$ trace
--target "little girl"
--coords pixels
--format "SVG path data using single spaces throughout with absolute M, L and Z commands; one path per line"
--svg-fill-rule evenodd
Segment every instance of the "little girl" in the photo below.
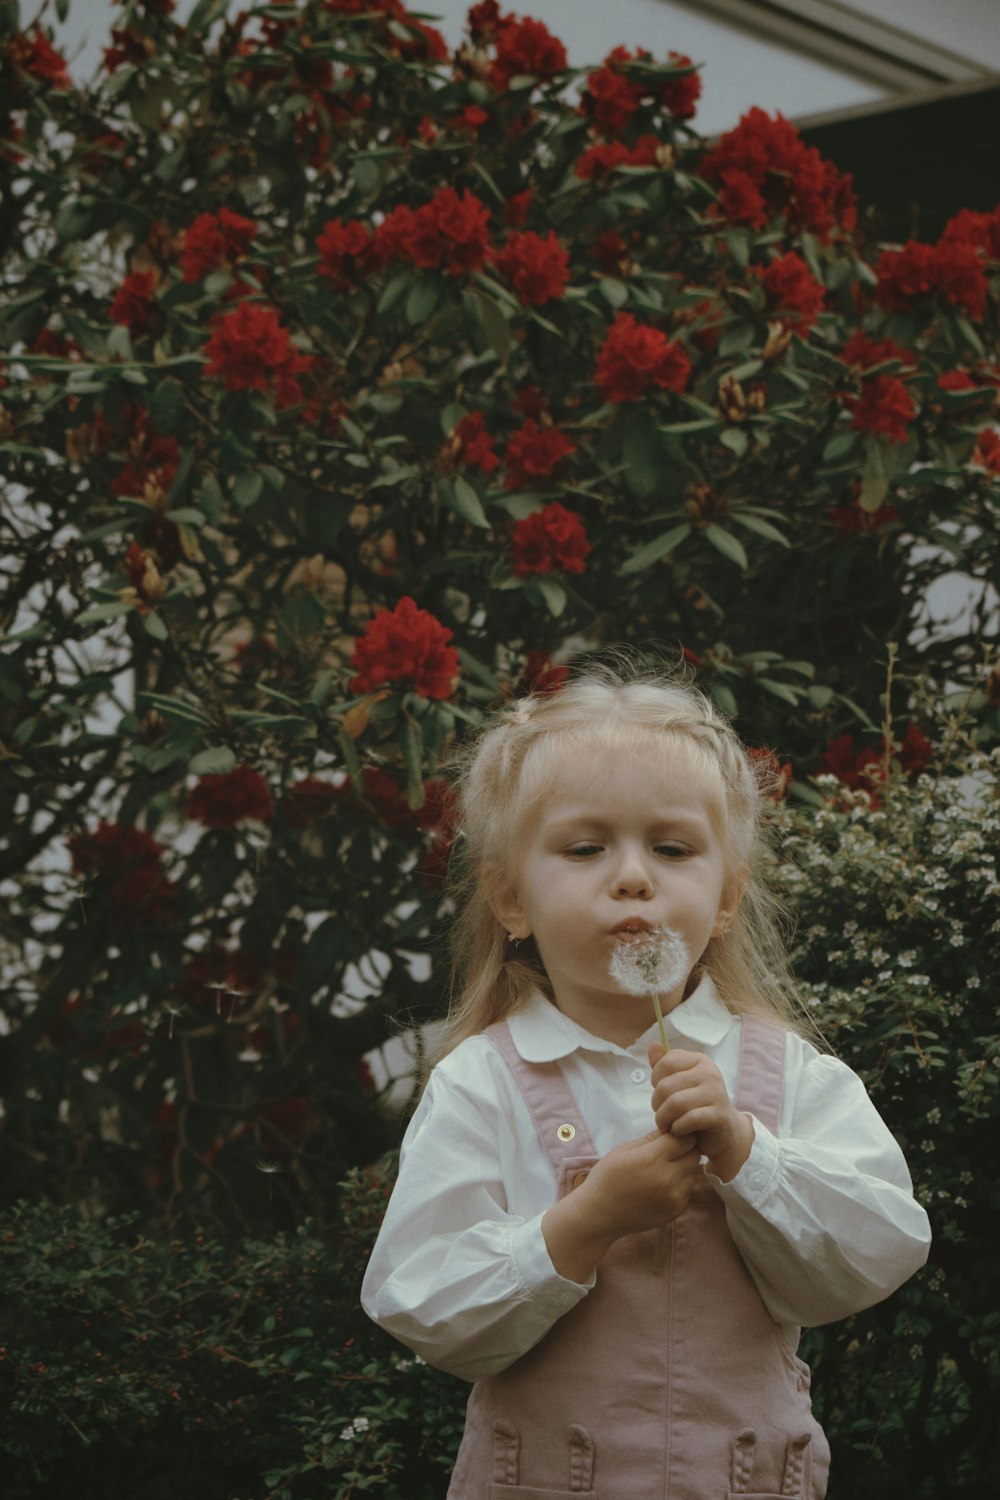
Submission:
M 758 766 L 706 698 L 678 681 L 587 667 L 556 692 L 509 703 L 465 755 L 459 790 L 463 877 L 456 945 L 457 995 L 445 1055 L 435 1068 L 403 1142 L 399 1176 L 363 1285 L 365 1312 L 429 1363 L 475 1383 L 448 1500 L 722 1500 L 738 1495 L 816 1500 L 825 1493 L 830 1449 L 810 1409 L 808 1368 L 795 1354 L 800 1328 L 847 1316 L 886 1297 L 925 1262 L 930 1233 L 900 1150 L 853 1072 L 804 1036 L 758 866 L 766 790 Z M 627 979 L 647 970 L 666 1016 L 667 1052 L 658 1040 L 651 999 Z

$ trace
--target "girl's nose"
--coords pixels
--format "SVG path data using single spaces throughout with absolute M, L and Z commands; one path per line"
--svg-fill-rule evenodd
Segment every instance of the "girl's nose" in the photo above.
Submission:
M 614 877 L 613 884 L 616 896 L 624 898 L 647 899 L 652 893 L 652 883 L 644 862 L 634 856 L 623 858 Z

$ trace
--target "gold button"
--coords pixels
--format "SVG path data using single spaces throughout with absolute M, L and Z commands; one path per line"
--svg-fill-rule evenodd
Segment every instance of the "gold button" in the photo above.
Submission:
M 589 1170 L 583 1170 L 576 1173 L 572 1181 L 572 1187 L 575 1189 L 580 1187 L 586 1181 L 589 1174 Z
M 556 1134 L 559 1140 L 563 1142 L 567 1142 L 571 1141 L 575 1138 L 576 1132 L 575 1127 L 569 1123 L 564 1123 L 558 1127 Z

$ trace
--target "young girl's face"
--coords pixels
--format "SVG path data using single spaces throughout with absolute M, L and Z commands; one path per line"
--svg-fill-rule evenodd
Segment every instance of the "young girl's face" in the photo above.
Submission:
M 524 817 L 505 895 L 494 904 L 499 919 L 518 936 L 533 935 L 559 1008 L 595 1034 L 628 1046 L 652 1024 L 652 1009 L 645 997 L 626 994 L 608 970 L 617 944 L 654 927 L 666 924 L 683 938 L 693 969 L 711 938 L 726 926 L 739 900 L 739 885 L 727 865 L 724 843 L 724 802 L 721 782 L 681 740 L 658 740 L 642 753 L 616 752 L 600 744 L 567 745 L 548 795 Z M 660 997 L 664 1011 L 680 1002 L 691 970 L 670 994 Z

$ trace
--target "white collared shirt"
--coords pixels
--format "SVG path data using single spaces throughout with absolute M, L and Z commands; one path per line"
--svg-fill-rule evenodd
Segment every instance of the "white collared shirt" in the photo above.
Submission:
M 470 1380 L 498 1372 L 530 1348 L 593 1287 L 562 1278 L 551 1264 L 540 1224 L 555 1199 L 553 1172 L 513 1075 L 493 1043 L 480 1034 L 463 1042 L 436 1066 L 403 1140 L 399 1177 L 365 1276 L 361 1303 L 370 1317 L 432 1365 Z M 801 1328 L 839 1319 L 884 1299 L 925 1263 L 931 1236 L 927 1216 L 915 1199 L 904 1157 L 855 1073 L 791 1031 L 787 1036 L 783 1103 L 777 1134 L 755 1119 L 751 1154 L 731 1182 L 707 1177 L 725 1205 L 728 1227 L 769 1311 L 795 1347 Z M 527 1062 L 558 1061 L 599 1154 L 653 1129 L 648 1045 L 658 1037 L 654 1026 L 627 1048 L 593 1035 L 536 993 L 509 1020 L 512 1042 Z M 716 1063 L 731 1094 L 736 1086 L 741 1028 L 706 975 L 693 993 L 666 1018 L 671 1045 L 702 1052 Z

